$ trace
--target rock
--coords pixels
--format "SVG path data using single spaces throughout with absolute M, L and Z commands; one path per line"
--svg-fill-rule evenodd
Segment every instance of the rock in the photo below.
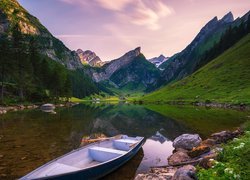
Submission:
M 218 156 L 218 153 L 212 153 L 208 155 L 203 157 L 203 158 L 198 165 L 203 168 L 207 169 L 212 167 L 213 165 L 212 161 L 210 160 L 216 160 Z
M 168 177 L 173 177 L 173 176 L 177 170 L 179 168 L 173 167 L 169 166 L 171 167 L 161 168 L 151 168 L 150 173 L 153 173 L 159 175 L 159 174 L 163 175 L 167 177 L 170 176 Z
M 5 156 L 1 154 L 0 153 L 0 158 L 3 158 Z
M 24 160 L 28 157 L 22 157 L 21 160 Z
M 216 141 L 213 139 L 209 138 L 207 139 L 201 142 L 203 143 L 200 144 L 205 145 L 210 147 L 216 145 Z
M 182 135 L 176 138 L 173 142 L 174 149 L 175 148 L 180 148 L 188 150 L 192 150 L 195 147 L 199 146 L 202 140 L 198 134 L 182 134 Z
M 212 140 L 213 138 L 217 144 L 225 143 L 230 140 L 231 140 L 236 137 L 242 134 L 243 133 L 239 130 L 237 130 L 233 132 L 227 131 L 223 131 L 216 133 L 212 134 L 211 136 Z
M 183 162 L 189 161 L 191 159 L 188 155 L 187 153 L 181 151 L 177 151 L 179 152 L 176 152 L 169 157 L 168 160 L 168 164 L 172 166 L 177 165 Z
M 188 155 L 192 158 L 197 157 L 210 151 L 210 147 L 209 147 L 205 145 L 200 145 L 200 146 L 193 148 L 190 152 L 189 150 Z
M 195 172 L 196 174 L 196 168 L 194 166 L 190 165 L 185 165 L 187 166 L 184 166 L 178 169 L 175 173 L 172 179 L 173 180 L 196 180 L 197 178 Z
M 182 152 L 187 153 L 188 151 L 188 150 L 180 148 L 177 148 L 173 150 L 173 153 L 181 151 L 179 152 Z
M 149 173 L 145 174 L 138 174 L 135 178 L 135 180 L 171 180 L 172 176 L 167 176 L 163 174 L 156 174 L 152 173 Z

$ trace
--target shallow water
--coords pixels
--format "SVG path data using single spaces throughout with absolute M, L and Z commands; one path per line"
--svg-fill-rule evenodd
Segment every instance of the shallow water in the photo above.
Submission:
M 212 132 L 227 129 L 233 129 L 243 123 L 249 117 L 249 112 L 244 112 L 228 110 L 214 110 L 202 108 L 187 107 L 149 106 L 122 104 L 113 105 L 109 104 L 81 104 L 71 108 L 60 108 L 55 110 L 57 114 L 46 113 L 39 110 L 28 110 L 20 112 L 12 112 L 0 117 L 0 179 L 14 179 L 22 176 L 50 160 L 74 149 L 79 147 L 82 137 L 97 133 L 102 133 L 108 136 L 113 136 L 119 134 L 126 134 L 132 136 L 143 136 L 147 139 L 141 151 L 129 162 L 117 171 L 104 178 L 106 179 L 132 179 L 136 173 L 145 172 L 152 166 L 167 165 L 167 158 L 173 151 L 172 140 L 179 135 L 183 133 L 198 133 L 205 137 Z

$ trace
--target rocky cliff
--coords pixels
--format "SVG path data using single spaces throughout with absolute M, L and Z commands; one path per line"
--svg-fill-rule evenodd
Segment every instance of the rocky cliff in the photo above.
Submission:
M 80 49 L 79 49 L 76 51 L 80 59 L 82 64 L 88 64 L 93 67 L 100 67 L 104 65 L 106 63 L 102 61 L 101 60 L 94 52 L 93 52 L 89 50 L 84 51 Z
M 92 77 L 94 81 L 98 82 L 102 81 L 107 80 L 111 77 L 112 74 L 120 69 L 124 66 L 128 64 L 133 61 L 135 57 L 137 57 L 140 53 L 140 47 L 137 48 L 125 54 L 121 57 L 117 59 L 113 60 L 106 64 L 100 69 L 98 71 L 94 69 L 90 69 L 89 75 L 90 74 L 91 78 Z
M 0 36 L 4 33 L 11 37 L 11 31 L 15 24 L 19 24 L 18 25 L 21 31 L 26 37 L 28 42 L 29 37 L 33 35 L 37 41 L 41 54 L 45 55 L 54 60 L 62 64 L 69 69 L 75 69 L 83 67 L 76 52 L 69 50 L 61 41 L 56 38 L 40 23 L 38 19 L 30 14 L 15 0 L 0 0 Z
M 87 68 L 86 71 L 92 78 L 95 81 L 101 83 L 106 82 L 110 82 L 108 84 L 116 88 L 125 88 L 131 90 L 137 89 L 144 90 L 156 82 L 160 75 L 160 71 L 151 63 L 147 61 L 145 57 L 141 53 L 141 48 L 139 47 L 135 49 L 128 52 L 119 58 L 111 61 L 103 66 L 99 68 Z

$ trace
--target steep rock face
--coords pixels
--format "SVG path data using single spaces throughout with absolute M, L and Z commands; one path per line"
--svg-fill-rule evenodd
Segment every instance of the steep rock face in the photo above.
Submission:
M 147 60 L 152 63 L 157 67 L 158 67 L 163 63 L 169 59 L 170 58 L 163 56 L 165 55 L 160 55 L 159 57 L 155 57 Z
M 111 77 L 112 74 L 124 66 L 130 63 L 136 57 L 140 54 L 140 47 L 137 48 L 127 53 L 121 57 L 117 59 L 111 61 L 103 66 L 100 70 L 101 71 L 91 70 L 90 69 L 90 73 L 94 81 L 98 82 L 102 81 L 107 80 Z
M 106 63 L 102 62 L 100 58 L 93 52 L 89 50 L 84 51 L 80 49 L 79 49 L 76 51 L 78 55 L 79 56 L 82 63 L 83 64 L 89 64 L 91 66 L 95 67 L 99 67 L 105 64 Z
M 160 71 L 151 63 L 147 61 L 145 57 L 141 53 L 141 49 L 142 48 L 138 47 L 119 58 L 111 61 L 103 66 L 99 68 L 95 68 L 91 67 L 84 70 L 95 81 L 100 83 L 104 83 L 109 82 L 108 85 L 119 89 L 124 88 L 131 90 L 145 90 L 156 82 L 160 75 Z M 104 85 L 107 86 L 107 84 Z
M 61 41 L 56 38 L 41 24 L 37 18 L 31 15 L 15 0 L 0 0 L 0 35 L 5 33 L 11 37 L 11 29 L 15 24 L 15 22 L 18 22 L 18 25 L 21 31 L 26 37 L 28 42 L 29 36 L 33 36 L 36 38 L 41 54 L 45 55 L 58 62 L 62 64 L 69 69 L 74 69 L 81 68 L 82 66 L 80 59 L 76 53 L 69 50 Z
M 160 73 L 158 69 L 152 64 L 146 60 L 144 56 L 141 54 L 135 58 L 132 62 L 124 66 L 113 74 L 110 78 L 111 81 L 116 84 L 120 88 L 128 86 L 127 89 L 133 90 L 134 89 L 147 88 L 153 86 L 159 77 Z
M 164 83 L 167 83 L 175 79 L 179 80 L 188 75 L 194 72 L 197 64 L 201 63 L 200 60 L 201 55 L 203 55 L 206 51 L 212 47 L 214 43 L 218 42 L 223 32 L 235 21 L 232 20 L 234 20 L 233 16 L 231 12 L 228 13 L 221 19 L 219 21 L 217 17 L 215 17 L 208 22 L 200 31 L 191 43 L 182 51 L 169 58 L 169 60 L 158 67 L 165 70 L 162 73 L 162 79 L 164 79 Z

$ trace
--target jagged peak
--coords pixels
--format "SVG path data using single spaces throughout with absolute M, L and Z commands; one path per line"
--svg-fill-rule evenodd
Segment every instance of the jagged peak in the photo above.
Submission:
M 128 56 L 132 57 L 132 56 L 136 57 L 141 54 L 141 47 L 139 47 L 135 48 L 135 49 L 128 52 L 123 56 Z
M 229 12 L 225 15 L 223 17 L 220 21 L 227 22 L 225 23 L 230 23 L 234 21 L 234 17 L 231 11 Z

